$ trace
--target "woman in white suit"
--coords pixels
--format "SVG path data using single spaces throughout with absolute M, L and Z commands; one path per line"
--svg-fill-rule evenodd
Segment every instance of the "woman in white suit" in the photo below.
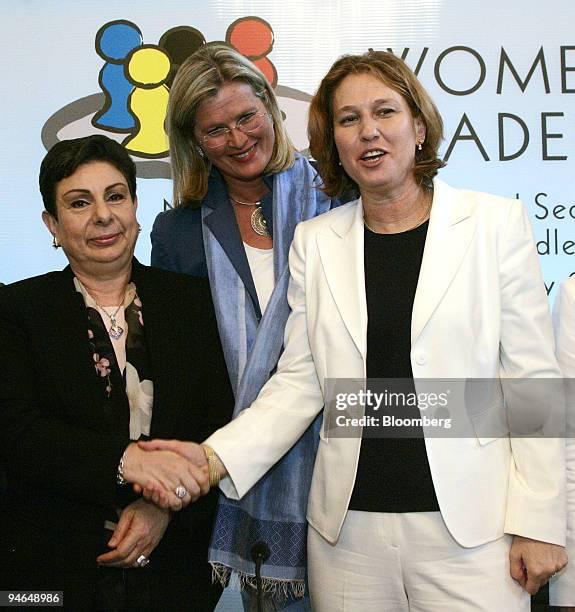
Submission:
M 432 101 L 405 62 L 386 52 L 339 58 L 324 78 L 310 108 L 310 144 L 330 196 L 355 188 L 360 199 L 298 226 L 290 254 L 291 279 L 288 298 L 292 311 L 286 327 L 285 349 L 276 372 L 247 411 L 206 440 L 203 450 L 188 443 L 150 443 L 150 449 L 168 444 L 198 464 L 209 460 L 212 479 L 229 497 L 241 497 L 290 448 L 330 398 L 329 379 L 403 379 L 408 392 L 421 389 L 420 379 L 559 378 L 546 297 L 528 219 L 520 202 L 452 188 L 434 178 L 442 163 L 436 154 L 442 137 L 442 121 Z M 312 605 L 316 611 L 529 610 L 529 596 L 565 565 L 564 460 L 561 443 L 553 439 L 498 437 L 494 431 L 458 438 L 419 436 L 408 438 L 371 438 L 361 433 L 351 437 L 331 436 L 326 411 L 308 504 L 308 554 Z M 489 414 L 502 413 L 510 402 L 499 393 L 489 405 Z M 402 415 L 420 416 L 417 408 L 405 406 Z M 146 492 L 158 501 L 161 491 Z

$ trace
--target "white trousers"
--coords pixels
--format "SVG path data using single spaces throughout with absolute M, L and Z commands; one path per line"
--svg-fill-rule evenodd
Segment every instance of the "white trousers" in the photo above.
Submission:
M 339 540 L 334 547 L 310 526 L 308 530 L 308 568 L 312 607 L 315 612 L 530 612 L 530 597 L 510 576 L 508 555 L 511 542 L 510 535 L 474 548 L 462 548 L 450 535 L 439 512 L 411 513 L 379 513 L 348 511 Z

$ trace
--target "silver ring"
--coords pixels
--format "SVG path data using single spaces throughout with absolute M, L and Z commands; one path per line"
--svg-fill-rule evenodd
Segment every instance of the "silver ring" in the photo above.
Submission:
M 140 555 L 137 559 L 134 564 L 134 568 L 135 567 L 139 568 L 144 567 L 149 563 L 149 559 L 144 555 Z
M 176 496 L 180 499 L 182 499 L 188 495 L 188 491 L 187 490 L 183 485 L 178 485 L 180 486 L 177 486 L 174 492 Z

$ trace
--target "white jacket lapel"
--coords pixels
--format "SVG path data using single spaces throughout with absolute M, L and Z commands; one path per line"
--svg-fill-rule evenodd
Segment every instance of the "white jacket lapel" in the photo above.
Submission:
M 412 313 L 411 337 L 412 345 L 423 330 L 448 288 L 463 260 L 475 231 L 475 223 L 471 211 L 472 207 L 469 200 L 460 196 L 457 191 L 437 179 L 434 183 L 434 198 L 420 273 Z
M 354 205 L 349 205 L 337 215 L 330 227 L 318 235 L 317 240 L 318 249 L 325 276 L 334 300 L 345 325 L 358 350 L 365 360 L 366 355 L 367 311 L 365 292 L 364 259 L 364 237 L 363 210 L 360 198 Z

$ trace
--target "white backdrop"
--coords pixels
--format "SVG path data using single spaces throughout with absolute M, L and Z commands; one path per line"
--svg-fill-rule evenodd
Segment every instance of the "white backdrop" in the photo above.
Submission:
M 575 189 L 573 180 L 575 148 L 575 4 L 569 0 L 443 0 L 290 0 L 186 0 L 138 1 L 5 0 L 0 28 L 3 59 L 0 69 L 3 116 L 2 126 L 0 224 L 0 282 L 8 282 L 65 266 L 65 257 L 50 247 L 51 240 L 40 219 L 42 206 L 37 187 L 38 166 L 46 150 L 41 139 L 81 136 L 95 131 L 89 120 L 90 106 L 102 93 L 97 80 L 104 61 L 95 51 L 95 35 L 101 27 L 112 20 L 125 19 L 138 25 L 145 44 L 157 44 L 163 33 L 177 26 L 194 26 L 209 41 L 224 39 L 229 25 L 239 18 L 255 16 L 266 20 L 274 32 L 274 44 L 268 56 L 277 70 L 280 97 L 290 129 L 299 147 L 305 149 L 306 94 L 313 94 L 323 74 L 340 54 L 363 52 L 370 47 L 404 54 L 438 105 L 445 122 L 446 140 L 441 152 L 449 154 L 448 165 L 439 175 L 451 184 L 521 198 L 530 210 L 547 286 L 552 299 L 560 281 L 575 271 Z M 136 252 L 142 262 L 149 262 L 149 233 L 153 219 L 171 197 L 170 180 L 163 178 L 139 178 L 139 216 L 143 229 Z M 141 175 L 153 175 L 166 159 L 143 163 Z

